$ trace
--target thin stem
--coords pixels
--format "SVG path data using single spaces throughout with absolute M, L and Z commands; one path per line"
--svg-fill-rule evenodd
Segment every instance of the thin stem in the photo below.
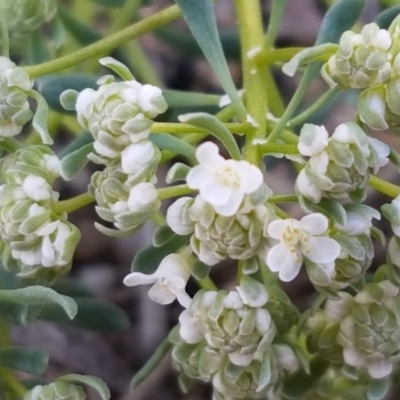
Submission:
M 253 140 L 265 137 L 267 126 L 267 122 L 266 115 L 268 111 L 267 84 L 265 71 L 265 66 L 260 64 L 257 60 L 257 56 L 261 54 L 264 42 L 264 34 L 262 20 L 262 15 L 259 0 L 235 0 L 235 6 L 239 27 L 241 47 L 243 76 L 243 84 L 246 94 L 246 104 L 249 116 L 255 129 L 247 135 L 244 148 L 244 158 L 255 165 L 259 166 L 262 158 L 258 151 L 257 147 L 253 145 Z
M 270 143 L 266 143 L 264 144 L 260 144 L 258 147 L 261 153 L 264 154 L 276 153 L 291 154 L 299 154 L 299 151 L 297 145 L 292 144 Z
M 271 12 L 268 25 L 267 33 L 265 39 L 265 46 L 268 48 L 272 47 L 276 39 L 281 23 L 287 0 L 273 0 L 272 5 Z
M 183 184 L 182 185 L 178 185 L 170 187 L 162 188 L 158 189 L 158 196 L 160 200 L 168 199 L 169 198 L 176 197 L 192 193 L 194 190 L 189 188 L 187 185 Z
M 298 196 L 295 194 L 287 194 L 285 195 L 278 195 L 270 197 L 268 200 L 269 203 L 280 203 L 293 202 L 297 202 L 298 200 Z
M 98 41 L 86 47 L 66 56 L 57 59 L 33 66 L 26 67 L 26 70 L 32 79 L 39 76 L 60 71 L 81 63 L 91 58 L 102 55 L 125 43 L 130 40 L 135 38 L 169 23 L 176 19 L 181 15 L 178 7 L 174 5 L 156 14 L 142 20 L 120 31 Z
M 171 348 L 172 344 L 167 336 L 159 346 L 150 358 L 140 370 L 136 373 L 132 379 L 131 384 L 131 388 L 132 390 L 138 387 L 156 368 Z
M 55 205 L 54 210 L 57 213 L 65 212 L 68 213 L 75 211 L 95 201 L 94 197 L 89 193 L 83 193 L 73 198 L 59 202 Z
M 205 129 L 197 128 L 187 124 L 177 123 L 154 123 L 151 128 L 151 133 L 171 133 L 176 134 L 199 133 L 203 133 Z M 255 129 L 251 124 L 245 123 L 226 123 L 225 125 L 232 133 L 237 134 L 245 134 L 250 132 Z
M 6 151 L 11 153 L 15 152 L 20 149 L 24 147 L 20 142 L 13 138 L 6 138 L 2 140 L 0 140 L 0 148 L 6 150 Z
M 375 176 L 371 175 L 369 179 L 369 185 L 380 192 L 385 194 L 393 198 L 394 198 L 400 195 L 400 187 L 391 183 L 385 181 Z
M 208 290 L 212 290 L 217 291 L 218 289 L 218 287 L 216 285 L 208 275 L 207 277 L 202 279 L 198 281 L 199 286 L 203 289 Z
M 321 96 L 307 109 L 292 119 L 287 123 L 287 127 L 292 128 L 296 126 L 301 125 L 308 120 L 311 116 L 317 112 L 328 102 L 341 90 L 338 86 L 337 88 L 331 89 L 326 92 Z

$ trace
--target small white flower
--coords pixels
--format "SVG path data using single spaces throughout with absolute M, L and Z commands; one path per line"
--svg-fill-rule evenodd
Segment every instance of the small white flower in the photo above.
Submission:
M 154 146 L 150 141 L 146 140 L 142 140 L 142 141 L 132 144 L 124 149 L 121 155 L 121 165 L 123 172 L 129 175 L 137 173 L 143 170 L 150 164 L 151 164 L 156 154 Z
M 313 156 L 323 151 L 327 147 L 329 134 L 324 126 L 319 126 L 311 124 L 305 124 L 302 129 L 299 137 L 299 141 L 298 148 L 301 155 L 308 156 Z
M 245 195 L 255 192 L 261 185 L 263 181 L 263 176 L 261 170 L 246 161 L 226 160 L 219 155 L 218 146 L 211 142 L 206 142 L 199 146 L 196 152 L 196 157 L 200 164 L 191 169 L 187 176 L 187 183 L 190 188 L 194 189 L 198 189 L 202 197 L 213 206 L 216 212 L 224 216 L 233 216 L 238 210 Z
M 38 176 L 30 175 L 25 178 L 22 187 L 26 195 L 34 201 L 38 201 L 49 200 L 53 198 L 53 191 L 51 187 L 47 181 L 43 178 Z
M 185 291 L 186 285 L 191 273 L 191 268 L 188 259 L 188 249 L 179 254 L 174 253 L 167 256 L 163 259 L 158 268 L 153 274 L 149 275 L 139 272 L 133 272 L 126 276 L 123 283 L 128 286 L 135 286 L 143 284 L 154 284 L 149 291 L 149 295 L 152 300 L 161 304 L 171 304 L 176 298 L 182 306 L 186 308 L 190 305 L 191 299 Z
M 321 237 L 326 231 L 328 227 L 328 221 L 326 217 L 321 214 L 313 214 L 303 217 L 300 221 L 290 218 L 271 222 L 268 227 L 268 233 L 271 237 L 281 242 L 270 249 L 268 253 L 266 262 L 270 270 L 274 272 L 279 272 L 279 276 L 282 281 L 291 281 L 298 275 L 303 261 L 303 256 L 315 263 L 327 265 L 327 269 L 331 270 L 331 264 L 340 255 L 340 245 L 334 240 L 328 237 Z
M 147 210 L 151 207 L 157 202 L 158 198 L 158 193 L 153 184 L 145 182 L 137 184 L 130 191 L 129 197 L 127 201 L 127 205 L 129 209 L 129 211 L 134 212 L 142 212 Z
M 193 199 L 189 197 L 182 197 L 177 200 L 168 208 L 166 218 L 167 223 L 173 231 L 179 235 L 187 235 L 192 234 L 194 230 L 195 222 L 190 219 L 188 210 L 193 203 Z

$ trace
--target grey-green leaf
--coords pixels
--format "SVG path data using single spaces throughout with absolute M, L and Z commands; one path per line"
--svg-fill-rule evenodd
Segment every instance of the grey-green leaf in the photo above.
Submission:
M 88 375 L 69 374 L 58 378 L 58 381 L 62 381 L 79 383 L 84 384 L 92 388 L 97 391 L 100 396 L 102 400 L 109 400 L 111 396 L 110 391 L 108 387 L 104 381 L 94 376 Z
M 47 352 L 42 349 L 28 347 L 17 346 L 13 347 L 6 347 L 0 348 L 0 365 L 9 368 L 35 375 L 39 375 L 46 371 L 49 359 Z
M 383 11 L 375 17 L 374 23 L 375 22 L 382 29 L 388 29 L 391 24 L 396 17 L 400 14 L 400 5 L 398 5 L 389 8 Z
M 70 319 L 73 319 L 76 315 L 78 311 L 77 304 L 72 298 L 59 294 L 55 291 L 53 289 L 41 286 L 30 286 L 25 288 L 10 290 L 0 290 L 0 300 L 4 300 L 22 305 L 31 305 L 58 304 L 63 309 Z
M 247 112 L 237 91 L 229 72 L 228 66 L 224 55 L 218 32 L 212 0 L 176 0 L 176 1 L 193 35 L 218 78 L 225 91 L 232 101 L 232 103 L 242 120 L 246 121 Z
M 195 148 L 191 145 L 177 138 L 172 135 L 165 133 L 151 133 L 149 136 L 149 140 L 155 145 L 159 148 L 163 150 L 168 150 L 174 152 L 175 154 L 179 154 L 184 156 L 188 158 L 195 158 Z
M 238 146 L 233 135 L 223 123 L 214 116 L 206 113 L 199 112 L 197 113 L 193 113 L 185 114 L 178 117 L 179 121 L 202 129 L 215 137 L 220 140 L 227 150 L 233 159 L 237 160 L 241 160 L 241 154 Z
M 66 180 L 71 180 L 77 176 L 81 172 L 88 162 L 89 160 L 87 156 L 93 151 L 93 143 L 89 143 L 84 145 L 80 148 L 70 153 L 61 159 L 61 176 Z
M 52 139 L 48 130 L 48 115 L 49 109 L 46 101 L 44 97 L 38 92 L 32 89 L 28 92 L 29 96 L 35 99 L 37 103 L 37 108 L 32 121 L 33 126 L 40 136 L 44 144 L 53 144 L 53 139 Z

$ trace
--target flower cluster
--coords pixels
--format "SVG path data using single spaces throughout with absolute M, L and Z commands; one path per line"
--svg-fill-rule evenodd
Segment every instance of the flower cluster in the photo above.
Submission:
M 345 367 L 342 371 L 347 373 L 348 378 L 355 379 L 361 374 L 366 373 L 373 379 L 381 379 L 387 377 L 392 371 L 394 362 L 398 361 L 398 350 L 400 343 L 400 316 L 398 311 L 400 304 L 399 289 L 388 281 L 366 284 L 363 290 L 354 296 L 344 292 L 337 293 L 339 299 L 326 301 L 325 309 L 316 312 L 307 322 L 309 331 L 309 346 L 312 351 L 317 351 L 320 356 L 339 366 L 344 363 Z
M 55 210 L 59 194 L 52 189 L 53 183 L 60 173 L 60 161 L 47 146 L 32 146 L 20 150 L 2 160 L 2 177 L 4 182 L 0 187 L 0 229 L 1 247 L 3 262 L 6 267 L 15 271 L 21 276 L 47 279 L 51 280 L 68 271 L 70 267 L 75 248 L 80 238 L 80 234 L 77 228 L 67 221 L 67 214 Z
M 1 9 L 4 14 L 7 21 L 9 31 L 16 37 L 26 35 L 35 31 L 45 22 L 50 21 L 56 13 L 57 9 L 57 0 L 36 0 L 33 2 L 30 0 L 19 0 L 13 1 L 5 0 L 1 0 L 0 5 Z
M 20 133 L 27 122 L 31 119 L 33 115 L 29 105 L 27 92 L 32 89 L 33 85 L 28 75 L 24 69 L 15 65 L 8 57 L 0 57 L 0 104 L 1 108 L 0 119 L 0 138 L 11 137 Z M 15 4 L 15 2 L 10 2 L 10 4 Z
M 134 80 L 128 81 L 116 82 L 112 76 L 105 76 L 98 81 L 99 86 L 98 90 L 86 89 L 79 94 L 76 104 L 77 115 L 79 123 L 93 135 L 95 153 L 88 155 L 94 162 L 107 165 L 104 170 L 93 175 L 89 190 L 96 199 L 98 206 L 96 210 L 101 218 L 114 224 L 118 231 L 107 228 L 97 224 L 96 226 L 106 234 L 113 235 L 128 235 L 133 233 L 143 225 L 160 206 L 157 191 L 154 186 L 156 182 L 155 174 L 160 160 L 160 151 L 148 138 L 153 120 L 157 115 L 164 112 L 167 106 L 159 88 L 149 85 L 143 85 Z
M 85 400 L 87 397 L 82 387 L 69 383 L 61 381 L 57 381 L 48 385 L 39 385 L 35 386 L 32 390 L 30 390 L 24 395 L 23 400 L 77 400 Z
M 277 331 L 267 307 L 268 295 L 263 285 L 249 277 L 243 279 L 236 291 L 201 291 L 196 294 L 189 308 L 180 315 L 179 332 L 175 331 L 171 338 L 174 344 L 173 357 L 175 367 L 182 372 L 181 383 L 187 383 L 194 379 L 200 379 L 204 381 L 211 381 L 214 389 L 214 398 L 222 400 L 252 398 L 252 399 L 271 398 L 279 393 L 282 376 L 287 372 L 292 372 L 300 366 L 294 351 L 288 344 L 279 343 L 276 338 Z
M 376 139 L 369 138 L 359 126 L 353 123 L 346 123 L 338 126 L 330 137 L 325 127 L 308 124 L 304 125 L 301 131 L 298 145 L 299 151 L 303 156 L 310 157 L 306 165 L 299 174 L 296 181 L 296 189 L 299 194 L 313 203 L 320 203 L 322 198 L 331 198 L 343 204 L 351 202 L 362 202 L 366 196 L 366 188 L 371 170 L 375 173 L 388 162 L 388 157 L 390 150 L 389 146 Z

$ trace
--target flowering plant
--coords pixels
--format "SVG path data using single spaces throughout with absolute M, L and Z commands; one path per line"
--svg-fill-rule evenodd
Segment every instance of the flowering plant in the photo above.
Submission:
M 264 27 L 261 0 L 233 0 L 239 30 L 235 39 L 240 45 L 242 82 L 233 82 L 218 31 L 213 0 L 176 0 L 176 4 L 142 19 L 139 9 L 145 0 L 93 0 L 85 9 L 80 0 L 68 3 L 54 0 L 0 0 L 0 257 L 0 397 L 9 400 L 81 400 L 88 398 L 84 386 L 92 387 L 103 400 L 112 398 L 105 381 L 90 375 L 68 374 L 51 380 L 25 380 L 19 371 L 36 377 L 45 373 L 49 354 L 41 348 L 12 346 L 11 325 L 26 325 L 36 319 L 46 319 L 95 330 L 115 330 L 129 327 L 129 317 L 114 304 L 99 300 L 67 282 L 82 235 L 72 213 L 91 204 L 100 221 L 93 226 L 105 236 L 130 238 L 144 228 L 153 230 L 153 240 L 135 254 L 131 271 L 125 270 L 125 286 L 149 285 L 150 300 L 165 306 L 175 302 L 180 311 L 178 321 L 150 359 L 132 378 L 132 390 L 151 374 L 169 350 L 182 392 L 186 392 L 200 380 L 210 385 L 213 400 L 280 399 L 349 399 L 384 400 L 394 390 L 400 363 L 400 186 L 381 178 L 387 165 L 400 169 L 400 157 L 390 139 L 400 128 L 400 7 L 386 7 L 374 22 L 358 26 L 366 0 L 336 0 L 327 9 L 315 45 L 307 48 L 278 48 L 276 43 L 287 0 L 271 0 L 270 19 Z M 192 35 L 192 47 L 201 51 L 221 85 L 221 95 L 167 89 L 135 39 L 164 26 L 183 16 Z M 334 97 L 353 100 L 357 116 L 330 129 L 316 123 L 315 115 L 327 108 Z M 292 166 L 296 173 L 290 193 L 279 193 L 269 178 L 275 164 Z M 316 296 L 302 308 L 285 292 L 287 282 L 297 281 L 304 276 Z M 301 77 L 290 101 L 285 105 L 272 69 L 280 69 L 288 77 Z M 84 169 L 90 173 L 85 192 L 65 200 L 61 183 L 76 179 Z M 326 84 L 324 94 L 307 105 L 302 99 L 318 74 Z M 111 33 L 104 37 L 87 24 L 100 11 Z M 216 279 L 218 271 L 236 275 L 236 284 L 229 288 Z M 376 226 L 382 214 L 392 227 L 387 246 L 384 233 Z M 372 190 L 390 197 L 377 207 L 370 204 Z M 374 247 L 380 242 L 385 251 L 386 263 L 382 265 Z M 61 150 L 64 130 L 77 136 Z

